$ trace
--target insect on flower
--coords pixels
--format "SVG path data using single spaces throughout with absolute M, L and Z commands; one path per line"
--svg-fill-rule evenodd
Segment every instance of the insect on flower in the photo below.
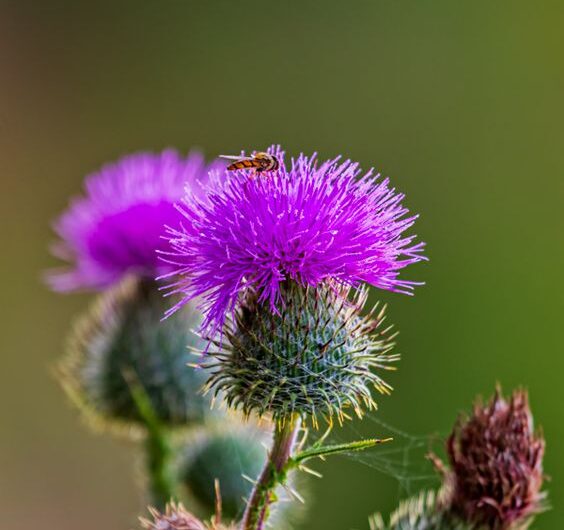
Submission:
M 235 160 L 227 168 L 228 171 L 249 169 L 253 169 L 257 173 L 262 173 L 272 171 L 276 171 L 280 166 L 278 158 L 271 154 L 264 152 L 258 152 L 250 157 L 221 155 L 219 156 L 224 159 Z

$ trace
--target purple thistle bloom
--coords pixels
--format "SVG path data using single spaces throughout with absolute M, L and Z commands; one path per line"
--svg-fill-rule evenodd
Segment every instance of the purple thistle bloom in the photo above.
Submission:
M 55 223 L 54 228 L 61 239 L 53 248 L 53 254 L 71 264 L 70 269 L 53 271 L 48 274 L 47 281 L 54 290 L 66 292 L 82 289 L 101 289 L 113 284 L 129 272 L 152 278 L 170 269 L 158 258 L 156 250 L 166 248 L 167 244 L 162 238 L 165 225 L 179 225 L 182 216 L 173 205 L 182 197 L 186 186 L 194 193 L 201 187 L 200 180 L 206 180 L 209 170 L 224 168 L 224 164 L 217 162 L 207 166 L 201 154 L 192 152 L 184 159 L 171 149 L 158 154 L 142 153 L 127 156 L 87 177 L 85 183 L 85 196 L 74 199 L 67 210 Z
M 415 236 L 404 236 L 404 231 L 413 225 L 417 216 L 408 216 L 408 210 L 402 205 L 403 195 L 390 188 L 388 179 L 381 179 L 370 170 L 363 175 L 357 163 L 335 159 L 319 164 L 315 155 L 308 157 L 301 155 L 292 161 L 288 170 L 284 164 L 284 153 L 274 146 L 270 150 L 281 162 L 278 170 L 253 177 L 251 172 L 243 170 L 216 175 L 202 195 L 188 194 L 179 208 L 186 222 L 178 228 L 169 228 L 168 233 L 172 249 L 163 258 L 177 268 L 172 274 L 180 275 L 171 287 L 172 292 L 184 291 L 187 299 L 202 297 L 206 319 L 203 327 L 213 331 L 221 327 L 227 314 L 232 313 L 242 292 L 250 288 L 257 290 L 260 302 L 268 303 L 274 312 L 280 301 L 281 284 L 288 279 L 305 286 L 316 286 L 326 280 L 354 286 L 364 282 L 386 290 L 409 293 L 417 282 L 398 279 L 400 269 L 426 258 L 421 255 L 424 243 L 414 243 Z

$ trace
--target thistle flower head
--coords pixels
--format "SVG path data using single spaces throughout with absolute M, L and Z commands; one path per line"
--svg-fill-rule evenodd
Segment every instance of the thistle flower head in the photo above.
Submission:
M 498 389 L 491 401 L 486 405 L 476 402 L 472 415 L 468 419 L 459 421 L 447 442 L 448 457 L 452 470 L 448 480 L 452 489 L 452 511 L 465 520 L 495 530 L 517 529 L 527 527 L 533 515 L 542 509 L 544 494 L 540 492 L 543 480 L 542 461 L 545 444 L 541 435 L 534 432 L 533 421 L 526 391 L 516 390 L 507 402 Z
M 146 530 L 235 530 L 235 527 L 229 526 L 225 526 L 220 523 L 216 523 L 206 524 L 185 509 L 182 504 L 170 503 L 163 513 L 154 508 L 148 508 L 152 519 L 140 518 L 142 528 Z
M 169 229 L 168 235 L 172 249 L 164 258 L 181 277 L 171 289 L 184 292 L 187 298 L 203 296 L 206 319 L 204 327 L 218 330 L 228 314 L 234 311 L 242 293 L 249 289 L 256 293 L 259 303 L 264 303 L 275 311 L 283 305 L 282 294 L 283 285 L 290 280 L 302 286 L 315 287 L 328 280 L 345 285 L 355 285 L 366 282 L 382 289 L 409 293 L 416 282 L 399 279 L 399 270 L 422 259 L 423 245 L 404 233 L 416 220 L 402 204 L 403 196 L 390 187 L 388 179 L 381 179 L 371 170 L 363 174 L 357 163 L 335 159 L 319 163 L 315 155 L 309 157 L 302 155 L 291 161 L 288 167 L 284 164 L 284 153 L 274 146 L 270 150 L 280 161 L 280 169 L 254 178 L 246 171 L 226 172 L 199 196 L 189 193 L 180 209 L 186 221 L 183 227 Z
M 61 240 L 53 247 L 54 254 L 71 264 L 68 270 L 52 271 L 46 279 L 55 291 L 104 288 L 116 282 L 129 272 L 153 278 L 158 274 L 168 270 L 164 263 L 159 259 L 155 250 L 164 248 L 166 244 L 162 238 L 165 224 L 178 225 L 182 217 L 173 204 L 182 197 L 186 186 L 195 194 L 200 185 L 198 180 L 207 179 L 207 172 L 224 165 L 217 162 L 207 167 L 201 154 L 193 153 L 184 158 L 171 150 L 156 154 L 141 153 L 127 156 L 115 163 L 108 165 L 85 179 L 85 196 L 73 200 L 70 206 L 55 223 L 54 228 Z
M 388 336 L 389 329 L 380 329 L 384 316 L 383 310 L 375 317 L 359 315 L 367 296 L 366 288 L 356 291 L 354 297 L 347 299 L 349 288 L 336 289 L 334 285 L 322 284 L 315 288 L 305 288 L 293 282 L 286 282 L 280 288 L 286 304 L 279 312 L 273 313 L 257 294 L 249 291 L 232 321 L 228 320 L 225 326 L 224 342 L 214 341 L 218 349 L 208 351 L 211 356 L 203 365 L 211 370 L 208 386 L 223 394 L 229 406 L 240 409 L 246 414 L 269 415 L 281 422 L 295 414 L 311 418 L 315 426 L 318 414 L 329 421 L 335 416 L 341 421 L 346 415 L 345 409 L 351 408 L 361 417 L 364 408 L 375 407 L 371 392 L 374 387 L 382 393 L 388 393 L 391 388 L 376 371 L 390 368 L 389 363 L 396 360 L 398 356 L 390 354 L 393 336 Z
M 170 318 L 161 323 L 165 303 L 155 282 L 150 280 L 127 278 L 118 285 L 103 294 L 96 300 L 88 314 L 78 321 L 69 340 L 69 351 L 61 366 L 62 382 L 69 395 L 95 419 L 113 420 L 119 423 L 143 423 L 143 418 L 132 392 L 132 382 L 142 390 L 158 420 L 167 425 L 183 425 L 202 422 L 210 416 L 210 400 L 199 392 L 207 379 L 206 372 L 186 366 L 193 359 L 186 346 L 202 347 L 202 340 L 192 331 L 201 321 L 201 315 L 191 303 Z

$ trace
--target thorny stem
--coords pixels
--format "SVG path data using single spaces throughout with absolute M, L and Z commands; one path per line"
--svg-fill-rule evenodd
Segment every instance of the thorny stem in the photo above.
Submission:
M 299 415 L 294 415 L 282 425 L 275 428 L 272 447 L 264 467 L 255 485 L 248 502 L 240 526 L 240 530 L 263 530 L 269 514 L 270 505 L 276 500 L 275 493 L 276 486 L 284 482 L 288 463 L 292 456 L 301 422 Z

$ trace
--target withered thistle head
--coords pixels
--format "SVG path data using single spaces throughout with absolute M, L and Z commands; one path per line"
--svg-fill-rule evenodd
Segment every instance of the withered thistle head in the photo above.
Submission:
M 447 483 L 452 489 L 451 510 L 465 520 L 495 530 L 517 529 L 526 528 L 530 523 L 531 517 L 542 509 L 544 494 L 540 491 L 543 480 L 542 462 L 545 445 L 542 435 L 534 431 L 532 414 L 529 408 L 527 392 L 517 389 L 507 402 L 498 388 L 491 401 L 485 405 L 479 401 L 475 404 L 473 412 L 470 418 L 459 420 L 447 442 L 447 450 L 451 468 Z
M 154 508 L 149 508 L 152 519 L 140 518 L 142 528 L 149 530 L 206 530 L 205 524 L 192 514 L 186 511 L 182 504 L 170 503 L 163 514 Z
M 234 530 L 235 527 L 230 526 L 226 526 L 214 520 L 210 524 L 206 524 L 185 509 L 182 504 L 170 503 L 162 513 L 154 508 L 148 508 L 152 519 L 140 518 L 142 528 L 148 530 Z
M 315 426 L 318 414 L 329 421 L 335 416 L 340 421 L 347 416 L 346 409 L 353 409 L 360 417 L 365 409 L 375 407 L 371 390 L 387 393 L 392 389 L 379 375 L 380 370 L 390 369 L 389 363 L 399 358 L 389 353 L 393 345 L 387 329 L 380 329 L 385 316 L 382 310 L 376 317 L 360 315 L 368 295 L 365 288 L 348 297 L 349 289 L 344 290 L 328 283 L 315 287 L 304 287 L 292 281 L 287 281 L 282 288 L 284 303 L 278 312 L 272 312 L 267 302 L 260 302 L 258 295 L 251 291 L 242 302 L 233 320 L 225 324 L 223 342 L 216 342 L 219 351 L 211 351 L 211 360 L 204 364 L 211 368 L 210 386 L 224 395 L 230 407 L 241 409 L 244 414 L 269 415 L 281 422 L 295 414 L 311 419 Z

